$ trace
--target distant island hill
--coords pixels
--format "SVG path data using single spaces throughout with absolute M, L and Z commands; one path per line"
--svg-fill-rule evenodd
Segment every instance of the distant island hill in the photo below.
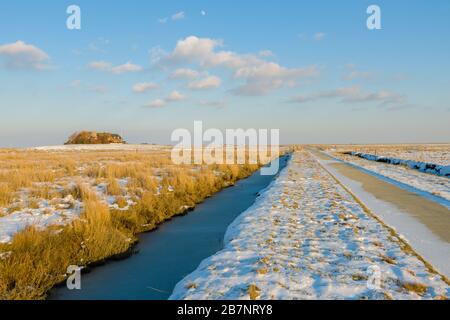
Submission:
M 70 136 L 65 145 L 84 144 L 127 144 L 119 134 L 105 132 L 85 131 L 81 131 L 75 133 Z

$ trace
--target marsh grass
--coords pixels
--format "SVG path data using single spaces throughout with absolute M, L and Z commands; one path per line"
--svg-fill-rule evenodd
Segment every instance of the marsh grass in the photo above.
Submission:
M 152 230 L 164 221 L 184 212 L 226 186 L 234 184 L 237 180 L 248 176 L 260 167 L 260 164 L 233 165 L 188 165 L 174 166 L 171 162 L 169 153 L 156 150 L 152 152 L 99 151 L 79 152 L 0 151 L 0 207 L 10 207 L 19 192 L 26 191 L 30 201 L 34 201 L 36 207 L 39 200 L 48 199 L 53 203 L 69 195 L 83 203 L 83 211 L 80 218 L 65 226 L 54 226 L 41 230 L 30 227 L 16 234 L 10 244 L 0 244 L 0 252 L 12 252 L 8 257 L 0 259 L 0 299 L 44 299 L 51 288 L 66 278 L 66 270 L 69 265 L 89 266 L 112 256 L 123 253 L 130 249 L 135 241 L 137 233 Z M 99 198 L 94 186 L 100 183 L 107 185 L 107 193 L 116 196 L 117 205 L 121 208 L 127 206 L 125 192 L 137 203 L 125 211 L 110 209 L 107 203 Z M 126 178 L 128 182 L 125 188 L 116 180 Z

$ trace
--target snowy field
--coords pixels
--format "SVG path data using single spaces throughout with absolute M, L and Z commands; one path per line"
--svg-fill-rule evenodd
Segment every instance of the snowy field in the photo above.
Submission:
M 443 278 L 427 267 L 421 258 L 412 251 L 409 246 L 379 220 L 363 209 L 348 192 L 330 176 L 311 154 L 305 151 L 299 151 L 294 154 L 290 163 L 268 189 L 263 192 L 254 205 L 238 217 L 227 230 L 224 249 L 203 261 L 198 268 L 179 283 L 174 290 L 171 299 L 435 299 L 449 297 L 450 288 Z
M 47 151 L 137 151 L 145 151 L 162 150 L 171 151 L 172 146 L 161 145 L 139 144 L 99 144 L 95 145 L 83 144 L 81 145 L 65 145 L 45 146 L 30 148 L 30 150 Z
M 7 243 L 11 242 L 15 234 L 31 226 L 35 227 L 38 229 L 44 229 L 50 226 L 62 226 L 70 223 L 75 219 L 79 218 L 82 212 L 84 205 L 81 199 L 76 199 L 70 194 L 64 197 L 53 197 L 49 199 L 42 198 L 38 199 L 32 199 L 29 195 L 28 190 L 24 189 L 20 192 L 20 196 L 10 205 L 6 207 L 0 208 L 0 243 Z M 84 179 L 83 183 L 86 188 L 92 188 L 100 201 L 107 204 L 110 209 L 122 211 L 127 210 L 136 203 L 132 199 L 132 195 L 126 189 L 127 179 L 118 179 L 118 183 L 121 187 L 123 195 L 119 196 L 109 195 L 107 189 L 109 188 L 107 183 L 96 183 L 94 179 Z M 62 188 L 54 184 L 49 187 L 56 189 Z M 119 197 L 125 201 L 124 204 L 119 204 Z
M 89 193 L 93 194 L 98 201 L 107 205 L 110 210 L 126 211 L 136 204 L 142 194 L 149 190 L 154 190 L 155 195 L 174 191 L 168 179 L 172 169 L 170 158 L 170 147 L 154 145 L 130 145 L 115 144 L 111 145 L 80 145 L 41 147 L 29 149 L 0 150 L 0 198 L 9 198 L 0 203 L 0 244 L 11 242 L 15 234 L 31 226 L 42 229 L 52 226 L 63 226 L 80 217 L 84 208 L 83 198 Z M 185 169 L 187 173 L 200 169 L 193 166 Z
M 181 183 L 184 187 L 187 181 L 197 181 L 201 176 L 214 175 L 217 179 L 229 173 L 230 167 L 225 166 L 189 165 L 174 165 L 170 157 L 172 146 L 157 145 L 109 144 L 107 145 L 70 145 L 48 146 L 25 149 L 0 149 L 0 244 L 10 243 L 15 234 L 31 226 L 42 229 L 52 226 L 60 226 L 68 224 L 81 215 L 84 209 L 83 197 L 92 192 L 97 201 L 107 205 L 110 210 L 127 211 L 141 200 L 143 195 L 150 192 L 156 197 L 166 193 L 175 193 L 174 183 Z M 236 173 L 236 168 L 232 168 L 231 176 Z M 180 210 L 190 208 L 184 205 Z
M 345 152 L 351 151 L 380 156 L 405 160 L 409 160 L 418 162 L 431 163 L 446 166 L 450 165 L 450 144 L 411 144 L 409 145 L 346 145 L 326 146 L 326 150 L 337 152 Z
M 450 180 L 449 178 L 421 172 L 401 165 L 395 165 L 379 162 L 369 160 L 355 156 L 327 150 L 327 153 L 336 158 L 381 175 L 410 186 L 417 189 L 434 195 L 442 198 L 450 202 Z
M 350 155 L 362 158 L 368 160 L 378 162 L 386 163 L 394 165 L 400 165 L 405 166 L 411 169 L 420 171 L 421 172 L 450 178 L 450 165 L 440 165 L 432 163 L 426 162 L 421 162 L 413 160 L 406 160 L 393 157 L 379 156 L 371 154 L 364 153 L 358 152 L 351 152 Z

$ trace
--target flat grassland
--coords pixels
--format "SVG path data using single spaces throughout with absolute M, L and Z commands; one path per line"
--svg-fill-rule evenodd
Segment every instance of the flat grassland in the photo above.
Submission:
M 0 299 L 43 299 L 52 287 L 66 278 L 66 270 L 69 265 L 87 266 L 111 257 L 129 253 L 138 233 L 151 230 L 163 221 L 186 211 L 224 187 L 234 184 L 237 180 L 248 176 L 259 168 L 261 164 L 229 165 L 173 165 L 170 156 L 170 148 L 151 146 L 147 148 L 102 150 L 97 148 L 63 148 L 32 150 L 0 150 Z

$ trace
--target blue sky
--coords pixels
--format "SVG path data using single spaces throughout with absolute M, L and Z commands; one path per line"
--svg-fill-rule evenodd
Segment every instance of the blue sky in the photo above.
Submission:
M 448 142 L 450 135 L 450 36 L 450 2 L 446 0 L 422 1 L 244 1 L 239 3 L 230 1 L 17 1 L 0 2 L 0 147 L 60 144 L 74 131 L 84 129 L 122 133 L 129 142 L 170 143 L 170 133 L 177 128 L 193 128 L 193 120 L 204 120 L 204 127 L 229 128 L 279 128 L 282 143 L 347 143 Z M 366 7 L 376 3 L 381 9 L 382 30 L 368 30 Z M 76 3 L 81 9 L 81 30 L 68 30 L 66 7 Z

